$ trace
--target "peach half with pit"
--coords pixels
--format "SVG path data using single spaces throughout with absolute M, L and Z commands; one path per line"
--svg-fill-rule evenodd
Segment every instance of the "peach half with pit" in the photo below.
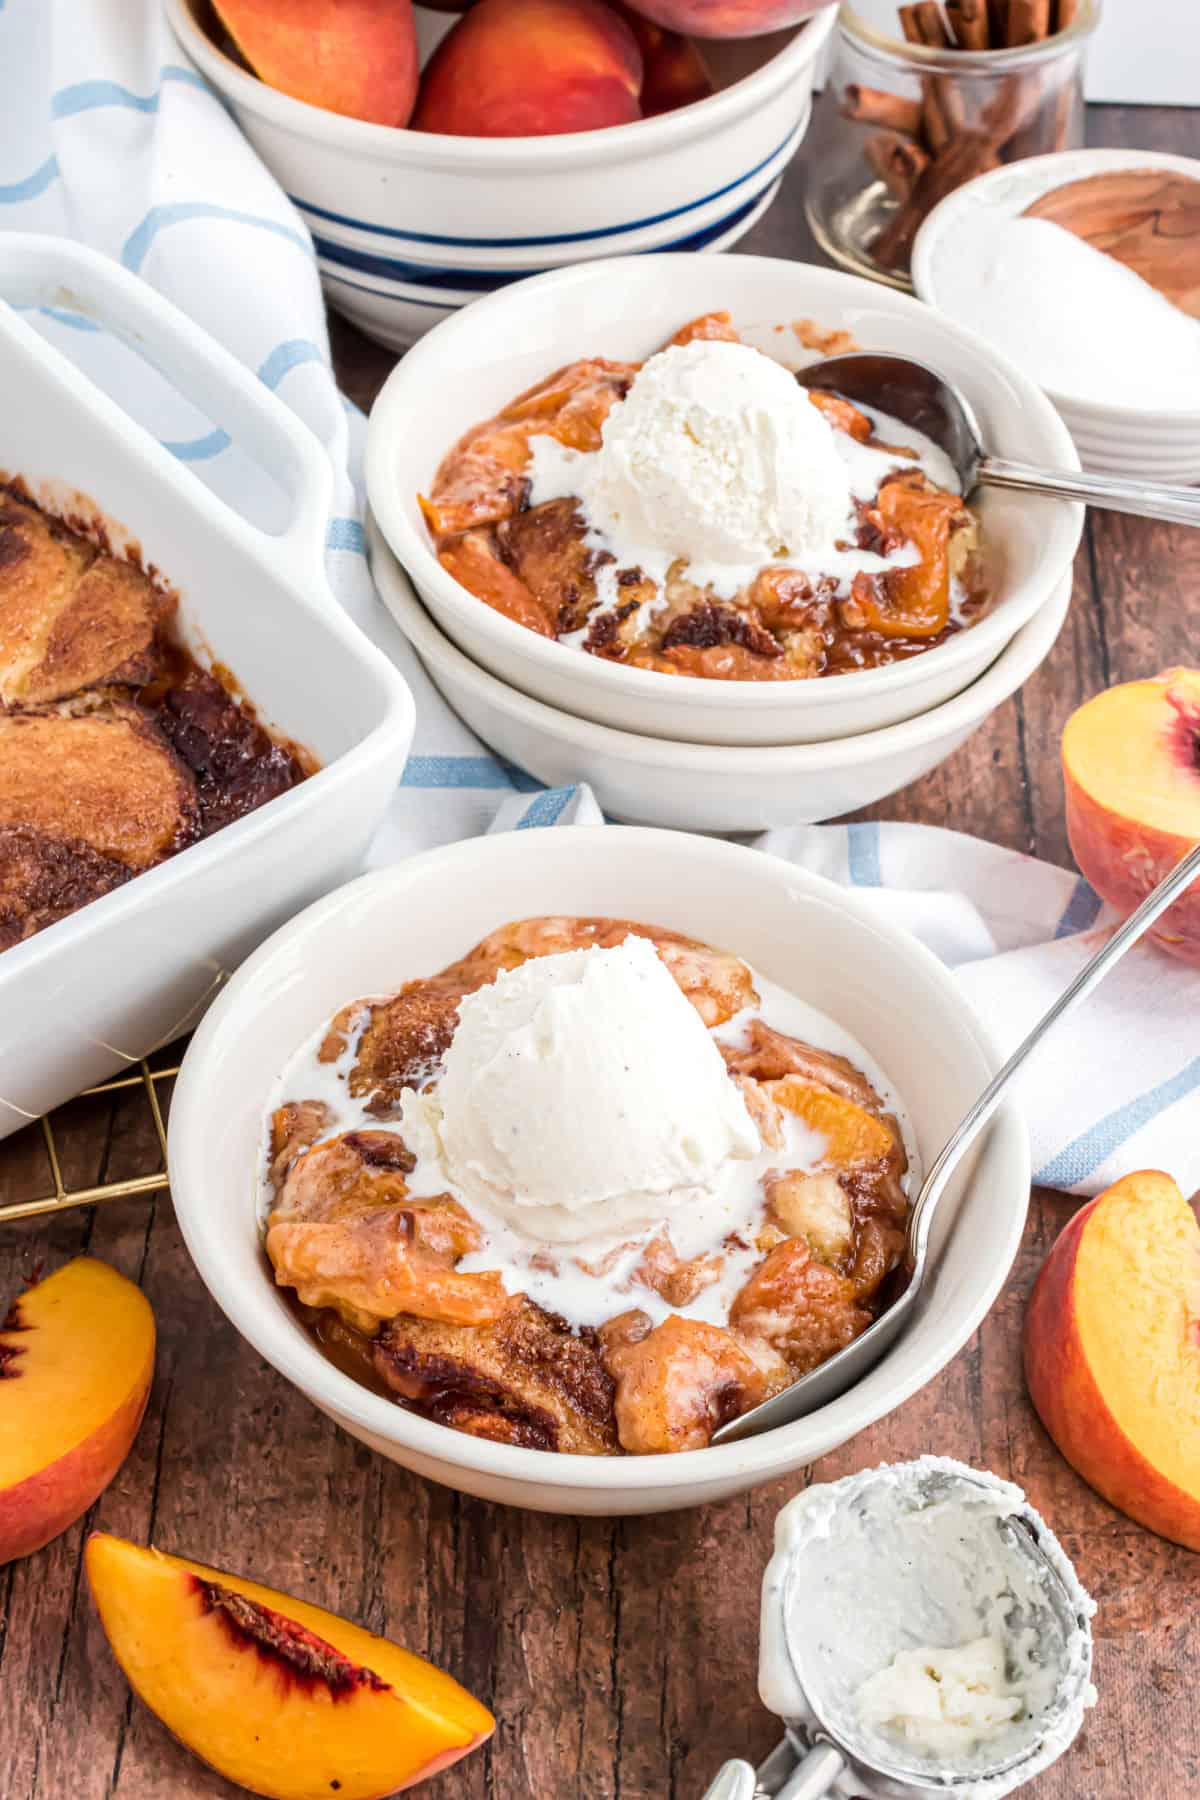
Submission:
M 114 1478 L 133 1442 L 145 1408 L 154 1368 L 155 1326 L 151 1308 L 139 1289 L 111 1266 L 90 1257 L 79 1257 L 20 1293 L 0 1328 L 0 1565 L 35 1551 L 65 1530 L 86 1511 Z
M 418 61 L 411 0 L 214 0 L 215 11 L 242 58 L 261 81 L 283 93 L 321 109 L 372 123 L 403 128 L 407 124 L 417 91 Z
M 1132 912 L 1158 883 L 1200 839 L 1200 669 L 1173 668 L 1153 678 L 1116 685 L 1082 705 L 1067 722 L 1062 741 L 1067 826 L 1071 848 L 1079 868 L 1097 893 L 1124 916 Z M 1163 915 L 1150 934 L 1161 947 L 1188 962 L 1200 965 L 1200 885 L 1194 883 Z
M 1110 1504 L 1158 1534 L 1200 1551 L 1200 1224 L 1174 1181 L 1159 1171 L 1129 1173 L 1080 1210 L 1059 1235 L 1040 1272 L 1029 1303 L 1024 1328 L 1024 1369 L 1032 1403 L 1062 1455 Z
M 186 1747 L 228 1779 L 274 1800 L 378 1800 L 445 1769 L 487 1739 L 495 1723 L 490 1713 L 450 1677 L 418 1656 L 334 1614 L 255 1582 L 99 1532 L 89 1539 L 84 1559 L 91 1591 L 113 1653 L 135 1692 Z

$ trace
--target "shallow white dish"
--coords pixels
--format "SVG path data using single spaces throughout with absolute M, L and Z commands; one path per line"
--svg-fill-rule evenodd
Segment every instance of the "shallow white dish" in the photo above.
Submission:
M 979 498 L 996 596 L 986 617 L 944 644 L 891 666 L 812 681 L 726 682 L 628 668 L 542 638 L 499 614 L 458 584 L 439 564 L 418 505 L 442 456 L 462 433 L 540 377 L 583 354 L 636 359 L 661 346 L 688 317 L 713 308 L 731 310 L 736 325 L 761 327 L 805 317 L 851 330 L 864 348 L 893 349 L 933 363 L 963 387 L 998 455 L 1076 468 L 1070 437 L 1041 391 L 992 353 L 984 342 L 911 298 L 847 274 L 777 260 L 735 255 L 697 265 L 690 257 L 655 255 L 587 265 L 533 279 L 478 303 L 431 332 L 393 371 L 372 409 L 367 450 L 367 481 L 372 509 L 386 538 L 440 627 L 470 659 L 532 697 L 596 723 L 681 742 L 740 745 L 819 742 L 877 729 L 923 713 L 969 685 L 1052 596 L 1069 568 L 1082 528 L 1082 506 L 990 490 Z
M 931 211 L 916 237 L 912 259 L 912 279 L 918 295 L 932 307 L 938 308 L 938 265 L 966 217 L 984 208 L 1004 217 L 1018 216 L 1042 196 L 1068 183 L 1109 172 L 1134 169 L 1162 169 L 1200 180 L 1200 160 L 1168 153 L 1120 149 L 1090 149 L 1036 157 L 991 171 L 958 188 Z M 1200 482 L 1200 405 L 1172 410 L 1127 407 L 1091 402 L 1047 388 L 1046 392 L 1067 425 L 1084 467 L 1168 483 Z M 1123 352 L 1136 356 L 1136 345 Z
M 967 1341 L 1000 1290 L 1018 1245 L 1029 1199 L 1030 1161 L 1025 1127 L 1011 1107 L 998 1114 L 973 1169 L 960 1179 L 940 1216 L 936 1267 L 919 1317 L 884 1361 L 851 1392 L 804 1420 L 743 1443 L 651 1459 L 544 1454 L 472 1438 L 406 1412 L 338 1371 L 321 1354 L 274 1286 L 258 1237 L 256 1194 L 264 1110 L 275 1078 L 300 1044 L 345 1001 L 439 969 L 504 920 L 540 913 L 600 913 L 656 922 L 730 948 L 843 1024 L 886 1071 L 894 1070 L 926 1165 L 1000 1061 L 948 972 L 920 944 L 863 899 L 773 857 L 702 837 L 604 826 L 485 836 L 422 854 L 326 896 L 284 927 L 242 968 L 212 1008 L 188 1050 L 171 1107 L 170 1174 L 176 1209 L 192 1258 L 218 1304 L 258 1352 L 351 1435 L 424 1476 L 493 1500 L 567 1513 L 623 1514 L 700 1505 L 798 1470 L 893 1409 L 937 1373 Z
M 405 763 L 413 729 L 413 699 L 398 672 L 348 622 L 325 583 L 323 544 L 332 476 L 319 443 L 285 406 L 192 321 L 111 260 L 66 240 L 3 232 L 0 236 L 0 297 L 14 305 L 65 305 L 121 334 L 275 475 L 289 499 L 290 523 L 279 537 L 260 532 L 234 513 L 12 310 L 0 301 L 0 472 L 23 477 L 35 496 L 74 513 L 94 509 L 119 543 L 128 535 L 180 594 L 179 626 L 190 647 L 229 666 L 265 722 L 312 750 L 323 765 L 318 775 L 0 956 L 0 1138 L 189 1028 L 228 971 L 281 920 L 355 871 Z
M 196 22 L 196 0 L 166 0 L 167 15 L 184 50 L 222 94 L 246 135 L 310 225 L 328 301 L 376 339 L 400 349 L 474 298 L 528 273 L 596 257 L 660 249 L 719 250 L 737 241 L 769 205 L 808 127 L 814 67 L 833 27 L 836 8 L 829 5 L 800 29 L 705 48 L 719 92 L 678 111 L 610 129 L 538 138 L 474 139 L 379 126 L 330 113 L 276 92 L 222 53 Z M 423 49 L 454 22 L 449 16 L 417 7 L 418 39 Z
M 1070 574 L 1034 619 L 1019 631 L 988 671 L 957 696 L 913 720 L 826 744 L 745 748 L 681 744 L 593 724 L 532 699 L 471 662 L 436 626 L 371 520 L 368 531 L 373 574 L 382 597 L 445 699 L 473 730 L 506 759 L 554 787 L 586 780 L 606 814 L 632 822 L 700 831 L 745 831 L 830 819 L 866 806 L 914 781 L 951 755 L 1041 664 L 1061 631 L 1071 596 Z

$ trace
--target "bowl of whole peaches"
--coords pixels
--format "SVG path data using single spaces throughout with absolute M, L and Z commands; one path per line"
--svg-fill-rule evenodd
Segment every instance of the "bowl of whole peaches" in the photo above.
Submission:
M 312 234 L 328 302 L 372 336 L 400 349 L 468 301 L 524 275 L 602 255 L 653 250 L 720 250 L 737 241 L 769 205 L 808 125 L 814 70 L 837 10 L 816 0 L 639 0 L 636 10 L 622 0 L 476 0 L 435 9 L 394 0 L 166 0 L 168 17 L 183 49 L 224 97 L 245 134 L 297 206 Z

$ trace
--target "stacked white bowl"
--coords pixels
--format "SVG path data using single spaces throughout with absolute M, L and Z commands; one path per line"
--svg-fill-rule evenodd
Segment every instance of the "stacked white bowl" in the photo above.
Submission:
M 367 454 L 375 568 L 384 597 L 451 706 L 493 747 L 551 784 L 586 778 L 614 816 L 696 829 L 740 830 L 828 818 L 879 800 L 941 761 L 1031 674 L 1051 648 L 1066 613 L 1081 506 L 991 490 L 977 499 L 993 601 L 982 620 L 939 646 L 890 666 L 807 682 L 724 682 L 631 669 L 545 639 L 503 617 L 460 586 L 439 563 L 418 504 L 442 457 L 461 434 L 542 376 L 583 355 L 639 360 L 663 344 L 689 316 L 723 308 L 756 339 L 800 349 L 793 332 L 770 329 L 800 319 L 851 332 L 861 347 L 907 354 L 934 365 L 962 388 L 997 454 L 1067 468 L 1079 466 L 1068 433 L 1042 392 L 978 339 L 908 297 L 841 273 L 768 259 L 733 255 L 699 264 L 685 255 L 651 255 L 594 263 L 534 278 L 479 302 L 437 327 L 396 367 L 372 411 Z
M 1069 183 L 1108 173 L 1136 170 L 1160 170 L 1200 181 L 1200 160 L 1173 154 L 1123 149 L 1093 149 L 1047 155 L 1004 166 L 974 179 L 939 203 L 923 224 L 914 245 L 912 273 L 915 290 L 932 308 L 939 305 L 938 269 L 964 222 L 982 212 L 1013 218 L 1049 193 Z M 1181 390 L 1177 407 L 1115 405 L 1086 400 L 1049 388 L 1045 390 L 1066 424 L 1085 468 L 1159 483 L 1200 483 L 1200 398 Z M 1137 344 L 1113 344 L 1113 356 L 1137 356 Z
M 601 256 L 660 250 L 721 251 L 745 234 L 770 204 L 808 126 L 814 69 L 833 25 L 837 7 L 828 5 L 800 27 L 755 39 L 705 43 L 704 54 L 718 92 L 686 107 L 626 125 L 556 136 L 476 139 L 380 126 L 321 110 L 266 86 L 218 47 L 202 25 L 202 0 L 166 0 L 167 15 L 184 50 L 225 98 L 242 130 L 301 212 L 312 234 L 328 302 L 385 345 L 400 349 L 473 299 L 532 273 Z M 425 54 L 454 18 L 417 6 L 418 41 Z

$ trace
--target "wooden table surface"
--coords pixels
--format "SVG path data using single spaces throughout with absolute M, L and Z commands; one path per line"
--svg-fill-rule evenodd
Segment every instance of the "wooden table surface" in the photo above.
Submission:
M 499 1725 L 489 1747 L 428 1786 L 430 1800 L 694 1800 L 727 1755 L 762 1756 L 779 1734 L 755 1696 L 757 1592 L 777 1508 L 808 1482 L 935 1450 L 1015 1478 L 1055 1526 L 1097 1603 L 1097 1679 L 1101 1698 L 1071 1756 L 1026 1789 L 1039 1800 L 1180 1800 L 1200 1792 L 1200 1561 L 1113 1512 L 1064 1465 L 1033 1416 L 1021 1381 L 1021 1315 L 1037 1268 L 1074 1204 L 1038 1191 L 1014 1273 L 978 1336 L 943 1374 L 897 1413 L 804 1473 L 722 1506 L 646 1519 L 583 1522 L 503 1509 L 426 1483 L 348 1439 L 236 1337 L 192 1271 L 167 1195 L 0 1228 L 0 1296 L 85 1249 L 117 1266 L 145 1288 L 160 1325 L 157 1373 L 147 1415 L 130 1459 L 88 1516 L 38 1555 L 0 1571 L 0 1800 L 166 1800 L 167 1796 L 231 1796 L 236 1791 L 192 1759 L 130 1694 L 108 1651 L 81 1577 L 86 1531 L 100 1527 L 247 1574 L 346 1614 L 445 1665 L 495 1711 Z M 877 809 L 879 816 L 938 822 L 1068 866 L 1057 750 L 1070 709 L 1105 685 L 1200 657 L 1194 595 L 1200 591 L 1200 534 L 1096 514 L 1078 556 L 1070 621 L 1043 669 L 944 766 Z M 136 1098 L 75 1103 L 60 1133 L 68 1186 L 119 1178 L 158 1166 L 147 1108 Z M 1200 112 L 1108 107 L 1091 109 L 1092 142 L 1200 153 Z M 802 175 L 795 166 L 776 205 L 740 248 L 817 261 L 801 215 Z M 368 405 L 392 359 L 335 320 L 338 369 L 353 398 Z M 36 1132 L 0 1145 L 0 1202 L 45 1190 L 47 1169 Z

